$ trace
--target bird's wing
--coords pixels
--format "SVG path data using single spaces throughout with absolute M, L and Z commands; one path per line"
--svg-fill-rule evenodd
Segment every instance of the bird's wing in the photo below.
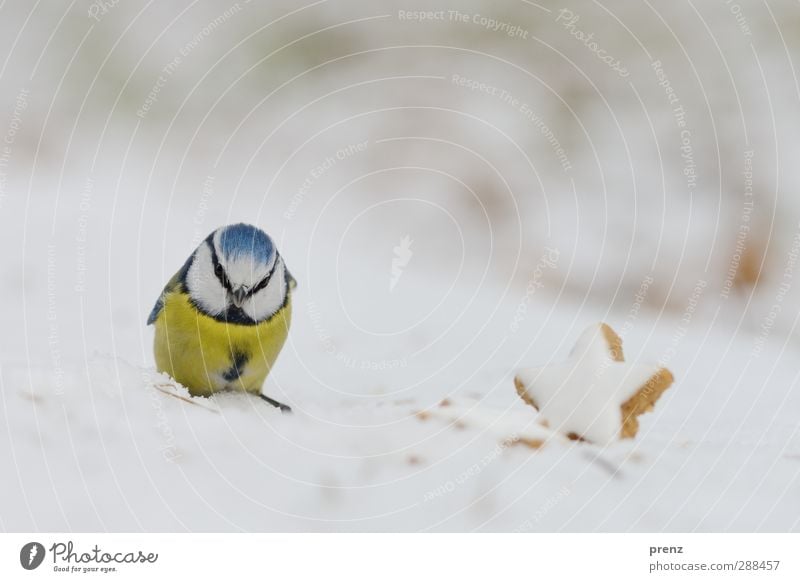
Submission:
M 181 286 L 184 280 L 192 261 L 192 257 L 191 256 L 176 274 L 168 281 L 158 298 L 147 320 L 147 325 L 152 325 L 157 319 L 163 309 L 166 295 L 171 292 L 178 290 Z

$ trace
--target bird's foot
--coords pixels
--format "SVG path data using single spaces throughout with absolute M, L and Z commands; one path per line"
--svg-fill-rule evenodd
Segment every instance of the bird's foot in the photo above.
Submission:
M 291 407 L 275 400 L 263 394 L 259 394 L 259 397 L 264 400 L 271 405 L 279 409 L 283 413 L 291 413 L 292 411 Z

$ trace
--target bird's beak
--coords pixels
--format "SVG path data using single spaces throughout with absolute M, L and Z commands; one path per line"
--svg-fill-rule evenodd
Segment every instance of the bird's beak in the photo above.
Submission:
M 238 287 L 232 294 L 233 302 L 237 308 L 242 306 L 247 296 L 247 290 L 243 287 Z

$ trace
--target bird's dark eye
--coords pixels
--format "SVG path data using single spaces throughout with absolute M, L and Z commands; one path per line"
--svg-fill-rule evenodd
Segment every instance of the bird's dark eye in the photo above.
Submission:
M 219 278 L 223 277 L 224 273 L 222 266 L 220 264 L 216 264 L 214 268 L 215 273 Z

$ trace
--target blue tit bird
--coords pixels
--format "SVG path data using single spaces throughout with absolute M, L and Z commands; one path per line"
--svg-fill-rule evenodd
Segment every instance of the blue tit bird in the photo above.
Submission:
M 202 242 L 164 288 L 148 319 L 148 325 L 155 324 L 154 352 L 158 371 L 166 373 L 186 387 L 193 396 L 208 396 L 218 391 L 235 390 L 256 394 L 282 411 L 290 411 L 289 407 L 262 394 L 261 389 L 287 338 L 291 316 L 291 293 L 296 284 L 271 238 L 261 230 L 248 224 L 234 224 L 217 229 Z

